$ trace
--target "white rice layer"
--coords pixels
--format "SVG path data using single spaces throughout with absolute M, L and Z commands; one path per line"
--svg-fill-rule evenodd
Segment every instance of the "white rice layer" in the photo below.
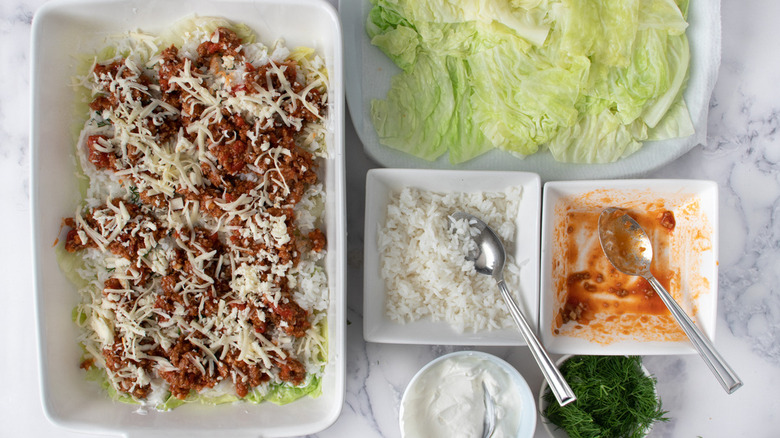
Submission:
M 521 197 L 521 189 L 513 186 L 504 192 L 486 193 L 435 193 L 408 187 L 392 195 L 386 214 L 386 222 L 379 229 L 378 238 L 381 272 L 387 290 L 385 306 L 386 313 L 391 320 L 403 324 L 424 319 L 448 322 L 457 332 L 493 330 L 512 327 L 513 323 L 494 280 L 489 276 L 476 273 L 473 262 L 467 260 L 463 228 L 450 230 L 448 216 L 460 210 L 477 216 L 490 226 L 501 238 L 507 251 L 507 259 L 503 275 L 512 294 L 519 290 L 520 269 L 512 254 L 516 227 L 515 222 Z

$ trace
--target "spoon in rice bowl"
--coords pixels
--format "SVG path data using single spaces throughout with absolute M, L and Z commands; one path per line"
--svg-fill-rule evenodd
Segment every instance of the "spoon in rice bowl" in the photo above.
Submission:
M 574 393 L 548 355 L 531 328 L 519 307 L 512 297 L 504 280 L 503 271 L 506 258 L 505 248 L 496 233 L 480 219 L 470 214 L 462 212 L 457 212 L 448 217 L 452 225 L 463 220 L 467 221 L 469 227 L 478 230 L 477 234 L 469 233 L 477 247 L 476 251 L 467 253 L 467 259 L 474 261 L 476 271 L 481 274 L 488 275 L 494 278 L 511 315 L 518 327 L 535 360 L 540 368 L 552 392 L 561 406 L 568 404 L 576 400 Z

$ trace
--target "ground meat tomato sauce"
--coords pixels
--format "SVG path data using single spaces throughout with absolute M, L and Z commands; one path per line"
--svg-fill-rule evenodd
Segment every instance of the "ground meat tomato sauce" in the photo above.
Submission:
M 575 236 L 596 236 L 599 211 L 569 211 L 567 215 L 566 235 L 572 236 L 566 249 L 566 262 L 568 266 L 576 266 L 580 260 L 585 260 L 585 266 L 589 269 L 569 273 L 565 280 L 565 300 L 556 317 L 557 326 L 573 321 L 586 326 L 596 313 L 651 315 L 669 315 L 668 310 L 647 281 L 642 278 L 628 276 L 621 273 L 609 263 L 600 246 L 596 244 L 581 248 Z M 668 210 L 658 212 L 631 211 L 630 213 L 648 233 L 664 244 L 668 241 L 667 234 L 674 231 L 674 213 Z M 671 280 L 675 273 L 672 267 L 652 263 L 651 270 L 654 275 L 665 288 L 669 289 Z
M 326 109 L 321 91 L 312 87 L 299 102 L 290 99 L 283 104 L 286 115 L 262 119 L 224 104 L 216 112 L 199 99 L 188 79 L 210 77 L 231 96 L 284 95 L 285 86 L 300 94 L 308 84 L 301 83 L 296 62 L 289 60 L 279 65 L 254 65 L 246 60 L 240 38 L 230 29 L 220 28 L 198 47 L 195 59 L 186 59 L 175 45 L 164 49 L 152 70 L 134 70 L 125 58 L 94 66 L 90 75 L 97 93 L 89 106 L 101 123 L 112 125 L 114 131 L 86 136 L 84 143 L 85 160 L 97 171 L 112 175 L 130 192 L 126 197 L 115 197 L 63 221 L 68 229 L 64 248 L 74 254 L 96 249 L 125 261 L 103 282 L 102 297 L 119 314 L 146 306 L 148 314 L 135 324 L 148 335 L 132 337 L 116 322 L 111 338 L 102 350 L 102 359 L 118 390 L 142 400 L 153 390 L 145 375 L 164 380 L 171 395 L 181 399 L 229 379 L 239 397 L 244 397 L 254 388 L 274 378 L 299 386 L 306 378 L 306 367 L 269 335 L 303 338 L 311 327 L 311 314 L 295 301 L 289 273 L 294 271 L 305 253 L 321 253 L 328 245 L 324 233 L 316 228 L 303 234 L 297 229 L 295 208 L 311 185 L 318 184 L 317 162 L 312 152 L 299 146 L 296 140 L 308 124 L 321 120 Z M 150 163 L 159 161 L 159 151 L 171 154 L 186 145 L 204 145 L 191 154 L 199 159 L 188 168 L 197 184 L 175 184 L 166 194 L 159 191 L 172 176 L 150 170 Z M 257 337 L 254 342 L 267 350 L 264 357 L 250 357 L 234 343 L 211 348 L 216 338 L 232 336 L 236 325 L 248 324 Z M 150 108 L 147 119 L 122 125 L 115 115 L 130 105 Z M 170 219 L 184 212 L 218 226 L 219 230 Z M 228 79 L 229 69 L 237 65 L 245 68 L 238 85 Z M 125 138 L 152 138 L 153 142 L 128 143 L 117 135 L 123 128 Z M 259 286 L 237 289 L 230 284 L 250 280 Z M 80 367 L 87 369 L 96 365 L 96 357 L 86 357 Z M 179 325 L 178 336 L 171 336 L 169 327 Z

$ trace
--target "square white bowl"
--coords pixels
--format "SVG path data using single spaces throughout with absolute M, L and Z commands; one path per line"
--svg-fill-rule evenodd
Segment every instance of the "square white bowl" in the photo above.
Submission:
M 378 249 L 377 240 L 379 229 L 386 220 L 386 210 L 392 193 L 400 192 L 405 186 L 438 193 L 477 192 L 500 192 L 512 187 L 522 187 L 519 210 L 516 221 L 516 231 L 515 248 L 506 248 L 518 262 L 524 261 L 521 271 L 520 282 L 522 302 L 518 303 L 535 332 L 538 328 L 539 242 L 541 191 L 540 177 L 536 173 L 499 171 L 467 171 L 412 169 L 373 169 L 368 172 L 366 180 L 366 192 L 364 249 L 363 318 L 364 340 L 371 342 L 388 343 L 462 345 L 526 345 L 519 332 L 515 327 L 497 330 L 459 333 L 444 321 L 422 320 L 400 324 L 391 320 L 385 312 L 386 286 L 381 274 L 381 255 Z M 496 299 L 501 299 L 496 288 Z
M 681 281 L 682 306 L 708 338 L 714 341 L 717 308 L 718 200 L 718 187 L 713 181 L 648 179 L 644 180 L 566 181 L 545 183 L 543 193 L 540 298 L 540 338 L 548 352 L 562 354 L 648 355 L 696 353 L 688 339 L 677 341 L 665 341 L 638 339 L 620 335 L 619 339 L 604 343 L 581 337 L 559 335 L 554 334 L 555 314 L 560 299 L 556 298 L 554 260 L 564 263 L 561 269 L 563 279 L 567 274 L 564 259 L 556 250 L 554 233 L 563 208 L 575 199 L 578 206 L 590 210 L 598 211 L 607 207 L 639 208 L 651 200 L 664 200 L 665 206 L 674 213 L 692 202 L 698 202 L 697 220 L 678 222 L 674 232 L 683 233 L 701 226 L 702 235 L 710 237 L 708 248 L 698 251 L 693 251 L 686 247 L 681 261 L 678 255 L 671 255 L 682 264 L 679 268 L 682 276 L 694 275 L 707 281 L 695 283 L 696 293 L 692 295 L 686 288 L 687 281 Z M 591 202 L 582 207 L 582 199 L 595 191 L 603 192 L 602 198 L 591 196 L 590 199 L 610 199 L 605 202 Z M 594 245 L 598 245 L 598 235 L 593 235 Z
M 345 255 L 344 110 L 342 43 L 339 19 L 333 7 L 324 0 L 195 0 L 184 3 L 173 1 L 135 0 L 119 1 L 77 0 L 47 3 L 38 12 L 33 21 L 32 56 L 32 78 L 31 185 L 34 271 L 38 327 L 41 390 L 45 414 L 52 422 L 66 428 L 93 433 L 117 433 L 137 435 L 181 433 L 240 436 L 286 436 L 316 433 L 332 424 L 340 414 L 345 392 Z M 327 139 L 331 154 L 322 167 L 324 188 L 327 194 L 325 211 L 328 242 L 326 263 L 329 290 L 328 327 L 328 362 L 323 374 L 322 395 L 317 398 L 304 398 L 288 405 L 238 403 L 215 406 L 185 405 L 169 412 L 150 412 L 140 415 L 136 406 L 111 401 L 95 382 L 88 382 L 78 366 L 81 352 L 76 339 L 78 331 L 71 319 L 71 311 L 78 302 L 78 294 L 59 269 L 52 245 L 58 236 L 62 217 L 71 216 L 80 198 L 74 174 L 71 138 L 77 117 L 74 91 L 71 86 L 77 56 L 92 53 L 103 45 L 106 36 L 137 29 L 157 33 L 174 22 L 192 14 L 223 17 L 249 26 L 266 45 L 283 36 L 288 47 L 307 46 L 315 48 L 323 57 L 329 71 L 329 114 Z

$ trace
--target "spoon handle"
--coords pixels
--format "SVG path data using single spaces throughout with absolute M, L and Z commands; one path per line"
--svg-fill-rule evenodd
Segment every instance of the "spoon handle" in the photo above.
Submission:
M 552 361 L 532 330 L 520 309 L 512 297 L 503 279 L 497 279 L 498 286 L 502 296 L 507 304 L 509 311 L 519 328 L 522 335 L 534 358 L 541 370 L 552 392 L 555 396 L 559 404 L 563 406 L 576 400 L 576 396 L 560 372 Z
M 646 279 L 658 294 L 680 326 L 686 334 L 702 358 L 725 390 L 730 394 L 741 387 L 743 383 L 733 370 L 720 355 L 711 342 L 698 328 L 692 321 L 685 312 L 654 276 L 648 275 Z

